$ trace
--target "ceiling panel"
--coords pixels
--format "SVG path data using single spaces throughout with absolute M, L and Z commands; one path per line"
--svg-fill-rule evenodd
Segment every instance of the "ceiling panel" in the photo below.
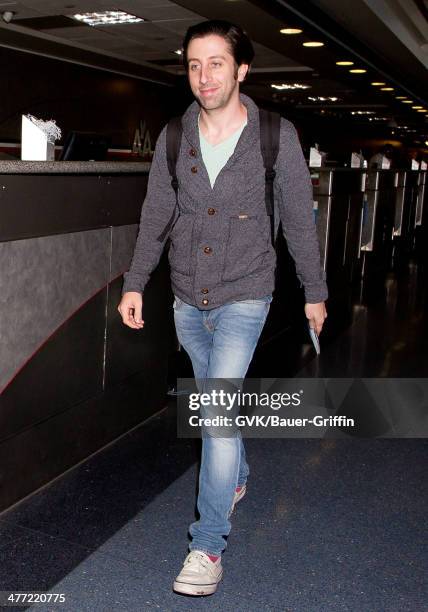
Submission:
M 421 99 L 425 94 L 426 71 L 417 72 L 414 61 L 409 61 L 410 53 L 388 29 L 367 6 L 371 3 L 391 2 L 406 8 L 405 0 L 353 0 L 354 10 L 349 11 L 349 5 L 340 0 L 287 0 L 177 0 L 173 2 L 166 0 L 23 0 L 3 7 L 16 12 L 16 21 L 8 25 L 0 21 L 0 33 L 7 28 L 8 34 L 25 32 L 40 39 L 57 42 L 87 51 L 92 50 L 109 58 L 129 59 L 138 74 L 137 66 L 151 66 L 161 78 L 172 79 L 166 73 L 178 75 L 183 73 L 182 65 L 173 51 L 180 47 L 187 28 L 207 18 L 222 18 L 238 22 L 249 34 L 254 44 L 256 57 L 246 86 L 263 99 L 303 107 L 318 107 L 323 103 L 308 101 L 308 92 L 316 96 L 338 96 L 343 108 L 362 107 L 382 108 L 392 118 L 412 119 L 420 124 L 424 120 L 395 99 L 394 95 L 412 92 Z M 50 27 L 41 31 L 22 27 L 27 19 L 113 9 L 123 10 L 150 20 L 142 23 L 99 27 L 78 26 L 72 27 Z M 384 80 L 374 60 L 366 65 L 367 75 L 355 76 L 334 63 L 339 59 L 348 59 L 364 64 L 364 49 L 375 50 L 380 63 L 388 64 L 397 89 L 393 94 L 377 91 L 369 84 L 373 80 Z M 270 85 L 282 83 L 307 82 L 311 84 L 311 90 L 287 92 L 274 90 Z M 278 31 L 285 25 L 300 25 L 304 31 L 301 36 L 283 36 Z M 302 42 L 316 37 L 322 39 L 326 46 L 317 50 L 303 48 Z M 356 37 L 360 45 L 357 49 L 353 47 Z
M 195 19 L 196 14 L 180 6 L 171 4 L 167 5 L 163 5 L 163 3 L 158 3 L 160 4 L 152 7 L 142 8 L 142 7 L 138 9 L 138 13 L 143 17 L 151 21 L 171 21 L 177 19 Z M 131 13 L 136 12 L 130 10 Z
M 46 31 L 50 35 L 69 40 L 77 43 L 80 42 L 85 45 L 89 45 L 93 43 L 98 46 L 105 42 L 107 45 L 111 42 L 113 44 L 121 41 L 117 37 L 101 31 L 97 31 L 92 28 L 81 29 L 80 31 L 76 33 L 76 29 L 72 28 L 67 30 L 59 29 L 60 30 L 50 29 Z
M 40 12 L 34 9 L 35 8 L 28 7 L 21 3 L 10 3 L 3 5 L 0 2 L 0 12 L 11 11 L 17 14 L 21 18 L 35 18 L 40 16 Z
M 158 21 L 157 24 L 161 27 L 167 32 L 180 36 L 181 41 L 182 40 L 188 28 L 201 22 L 201 17 L 197 15 L 191 18 L 181 19 L 166 21 Z

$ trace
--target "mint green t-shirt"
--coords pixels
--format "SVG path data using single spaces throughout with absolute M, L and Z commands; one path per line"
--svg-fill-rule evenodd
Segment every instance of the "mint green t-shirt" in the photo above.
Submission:
M 241 127 L 229 137 L 216 145 L 211 145 L 204 137 L 199 127 L 199 134 L 202 157 L 209 176 L 211 187 L 213 188 L 216 179 L 221 170 L 225 165 L 230 157 L 233 153 L 243 130 L 247 124 L 246 120 Z

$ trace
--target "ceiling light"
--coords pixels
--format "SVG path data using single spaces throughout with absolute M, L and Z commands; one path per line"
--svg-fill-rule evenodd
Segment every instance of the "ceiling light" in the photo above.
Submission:
M 182 55 L 182 50 L 180 49 L 176 49 L 178 50 L 174 50 L 173 53 L 178 55 Z
M 146 21 L 144 19 L 131 14 L 129 14 L 123 11 L 103 11 L 101 12 L 96 12 L 76 14 L 72 16 L 75 20 L 81 21 L 91 26 L 108 25 L 128 24 Z
M 341 66 L 349 66 L 354 65 L 354 62 L 350 61 L 338 61 L 337 60 L 336 65 Z
M 416 109 L 416 110 L 424 108 L 421 106 L 412 106 L 412 109 Z
M 396 96 L 396 99 L 399 100 L 403 100 L 408 99 L 404 96 Z
M 364 69 L 352 69 L 348 72 L 358 74 L 360 74 L 368 72 Z
M 271 87 L 280 90 L 290 90 L 307 89 L 311 87 L 309 85 L 296 83 L 292 84 L 287 84 L 281 83 L 283 84 L 271 84 Z
M 354 115 L 371 115 L 375 114 L 375 111 L 351 111 L 351 114 Z
M 303 30 L 296 28 L 282 28 L 280 31 L 280 33 L 284 34 L 289 35 L 299 34 L 303 32 Z
M 422 112 L 425 113 L 427 112 L 426 109 L 421 109 L 419 110 L 416 111 L 420 113 Z
M 372 82 L 371 85 L 374 86 L 384 86 L 387 84 L 383 82 Z
M 413 101 L 409 100 L 403 100 L 402 103 L 411 104 L 413 104 Z
M 322 101 L 330 101 L 334 102 L 339 100 L 339 98 L 335 97 L 324 97 L 320 96 L 314 97 L 309 97 L 308 95 L 308 100 L 315 101 L 315 102 Z
M 320 47 L 324 46 L 324 43 L 320 42 L 312 41 L 308 42 L 303 43 L 303 46 L 308 47 Z
M 390 87 L 383 87 L 382 86 L 381 91 L 394 91 L 394 88 Z
M 1 17 L 4 22 L 8 24 L 9 23 L 11 22 L 15 14 L 15 12 L 7 10 L 3 12 L 2 11 Z M 11 3 L 10 2 L 6 2 L 6 3 L 7 4 L 3 3 L 0 5 L 3 6 L 11 4 L 16 4 L 15 2 Z

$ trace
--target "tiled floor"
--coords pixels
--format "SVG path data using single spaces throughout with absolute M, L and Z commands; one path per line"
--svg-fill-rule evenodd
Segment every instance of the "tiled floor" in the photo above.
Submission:
M 175 437 L 175 404 L 172 399 L 166 410 L 0 517 L 0 590 L 64 592 L 66 603 L 32 608 L 67 612 L 217 610 L 299 612 L 421 612 L 427 609 L 426 507 L 426 440 L 382 439 L 246 439 L 246 448 L 251 470 L 247 496 L 238 504 L 232 519 L 233 527 L 223 561 L 225 573 L 216 595 L 200 599 L 175 595 L 170 588 L 187 552 L 187 527 L 194 519 L 199 442 Z M 415 267 L 387 280 L 386 290 L 371 299 L 370 293 L 355 307 L 353 325 L 324 347 L 321 360 L 306 363 L 305 373 L 320 376 L 428 376 L 428 328 L 426 276 Z M 263 363 L 275 352 L 272 346 L 263 358 Z

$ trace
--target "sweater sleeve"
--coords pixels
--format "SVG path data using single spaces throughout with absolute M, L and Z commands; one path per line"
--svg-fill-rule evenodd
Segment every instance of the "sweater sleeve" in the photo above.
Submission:
M 328 296 L 325 274 L 320 264 L 320 256 L 319 245 L 313 213 L 313 191 L 309 171 L 305 161 L 297 133 L 292 123 L 281 118 L 280 148 L 276 165 L 276 184 L 279 189 L 278 207 L 284 235 L 289 251 L 295 262 L 297 276 L 304 287 L 306 302 L 311 303 L 323 302 Z
M 133 256 L 129 270 L 124 275 L 124 282 L 122 290 L 122 294 L 129 291 L 143 292 L 151 274 L 159 262 L 167 237 L 162 241 L 157 240 L 165 228 L 173 213 L 176 203 L 176 196 L 172 187 L 166 159 L 166 126 L 162 131 L 157 141 L 148 179 L 147 193 L 142 207 L 138 234 Z

